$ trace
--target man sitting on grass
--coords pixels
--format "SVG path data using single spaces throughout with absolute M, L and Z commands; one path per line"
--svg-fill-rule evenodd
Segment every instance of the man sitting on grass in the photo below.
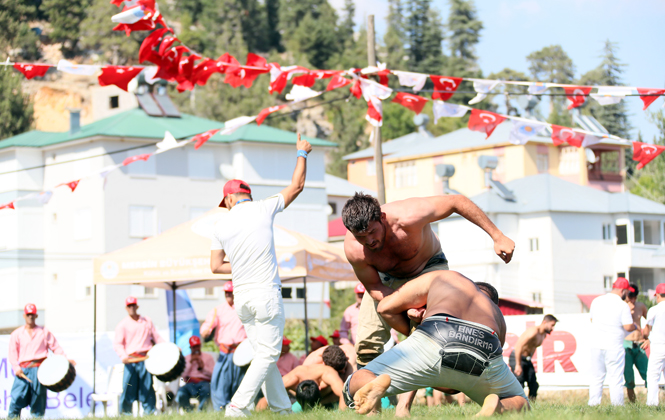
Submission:
M 457 272 L 447 271 L 436 271 L 422 275 L 407 283 L 379 303 L 377 310 L 389 325 L 405 335 L 409 333 L 410 323 L 405 314 L 408 309 L 427 307 L 423 322 L 404 342 L 371 361 L 367 367 L 354 373 L 345 383 L 344 394 L 347 404 L 355 403 L 355 411 L 361 414 L 373 413 L 380 410 L 380 400 L 385 395 L 393 395 L 428 387 L 444 391 L 457 390 L 483 406 L 479 414 L 486 416 L 507 411 L 518 411 L 529 406 L 523 390 L 503 360 L 501 343 L 505 336 L 505 321 L 498 307 L 470 280 Z
M 296 392 L 296 398 L 299 385 L 304 381 L 314 381 L 320 392 L 320 404 L 325 405 L 339 401 L 339 408 L 342 410 L 346 409 L 346 405 L 344 401 L 343 392 L 344 383 L 342 379 L 348 364 L 348 360 L 343 350 L 336 346 L 328 346 L 322 355 L 323 364 L 302 365 L 295 368 L 282 378 L 285 388 L 289 391 Z M 267 407 L 267 401 L 263 397 L 257 405 L 256 410 L 259 411 Z

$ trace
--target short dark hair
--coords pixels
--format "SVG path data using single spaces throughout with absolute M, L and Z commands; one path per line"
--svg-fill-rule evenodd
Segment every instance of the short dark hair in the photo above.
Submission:
M 548 314 L 544 316 L 543 321 L 544 322 L 559 322 L 559 321 L 554 315 Z
M 321 398 L 321 394 L 318 386 L 316 382 L 312 380 L 304 380 L 297 385 L 296 390 L 296 400 L 301 406 L 303 410 L 311 409 L 315 406 L 320 403 Z
M 369 195 L 357 191 L 354 196 L 347 201 L 344 206 L 342 212 L 342 217 L 345 227 L 352 232 L 363 232 L 367 230 L 370 222 L 381 220 L 381 208 L 377 199 Z
M 322 358 L 324 364 L 334 369 L 339 372 L 347 366 L 348 358 L 344 352 L 339 346 L 335 345 L 330 345 L 323 351 Z
M 499 295 L 497 290 L 491 284 L 483 282 L 475 282 L 476 286 L 482 291 L 484 292 L 488 295 L 492 302 L 498 306 L 499 302 Z
M 630 288 L 627 290 L 629 290 L 628 297 L 632 299 L 636 298 L 639 294 L 639 289 L 636 283 L 630 283 Z M 631 288 L 635 290 L 631 292 Z

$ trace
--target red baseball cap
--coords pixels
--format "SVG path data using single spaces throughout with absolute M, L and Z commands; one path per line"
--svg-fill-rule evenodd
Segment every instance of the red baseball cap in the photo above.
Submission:
M 189 339 L 189 343 L 190 347 L 199 346 L 201 345 L 201 341 L 199 337 L 197 336 L 191 336 Z
M 24 308 L 24 312 L 26 315 L 29 314 L 37 314 L 37 309 L 35 304 L 29 303 L 27 304 L 26 304 Z
M 665 294 L 665 283 L 661 283 L 659 284 L 658 284 L 655 291 L 655 295 L 653 296 L 661 294 Z
M 332 338 L 340 338 L 340 335 L 339 330 L 335 330 L 332 335 L 329 336 Z
M 317 336 L 319 337 L 310 337 L 310 340 L 313 341 L 317 341 L 323 345 L 325 346 L 329 345 L 328 340 L 324 337 L 321 335 Z
M 135 297 L 131 296 L 130 296 L 126 298 L 125 303 L 126 306 L 132 305 L 136 305 L 137 304 L 137 300 Z
M 229 194 L 244 193 L 251 194 L 251 190 L 248 184 L 241 180 L 238 179 L 228 180 L 223 189 L 223 198 L 218 207 L 226 207 L 224 200 Z
M 290 345 L 291 342 L 293 342 L 286 337 L 283 337 L 283 341 L 282 345 L 285 346 Z
M 621 277 L 619 277 L 614 283 L 612 287 L 614 289 L 629 289 L 630 287 L 629 281 L 625 278 Z
M 355 287 L 355 293 L 357 294 L 361 293 L 365 293 L 366 290 L 363 284 L 362 283 L 358 283 Z
M 233 292 L 233 286 L 232 281 L 228 281 L 228 282 L 224 284 L 223 288 L 224 292 Z

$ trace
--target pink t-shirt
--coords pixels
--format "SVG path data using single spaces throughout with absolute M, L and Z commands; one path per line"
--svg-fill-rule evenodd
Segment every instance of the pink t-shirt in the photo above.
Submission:
M 340 324 L 340 337 L 342 343 L 348 343 L 352 344 L 356 343 L 357 331 L 359 320 L 359 316 L 360 304 L 354 303 L 347 308 L 343 313 L 343 317 Z
M 191 378 L 199 379 L 200 380 L 210 382 L 215 364 L 214 358 L 209 354 L 205 353 L 201 353 L 201 357 L 204 367 L 200 370 L 198 370 L 199 365 L 191 363 L 191 354 L 185 357 L 186 362 L 186 366 L 182 376 L 187 382 Z
M 215 340 L 218 346 L 221 344 L 228 348 L 234 348 L 248 337 L 234 308 L 229 305 L 225 300 L 218 306 L 211 311 L 202 325 L 201 324 L 200 332 L 203 337 L 208 336 L 214 328 L 217 328 Z
M 146 353 L 153 347 L 153 343 L 161 343 L 165 341 L 158 333 L 150 318 L 142 316 L 136 321 L 127 315 L 117 326 L 115 330 L 114 349 L 122 361 L 130 355 L 136 353 Z
M 32 335 L 23 325 L 12 332 L 10 336 L 8 358 L 15 373 L 20 367 L 20 363 L 46 358 L 50 349 L 54 354 L 66 355 L 59 345 L 54 335 L 45 327 L 37 326 L 32 330 Z
M 301 365 L 301 363 L 295 355 L 290 352 L 280 356 L 276 364 L 281 375 L 282 376 L 286 375 L 296 367 Z

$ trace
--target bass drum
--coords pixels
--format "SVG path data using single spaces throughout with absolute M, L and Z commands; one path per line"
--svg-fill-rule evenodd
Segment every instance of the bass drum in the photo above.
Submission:
M 233 363 L 241 368 L 250 364 L 254 357 L 254 350 L 249 339 L 246 339 L 238 345 L 233 355 Z
M 38 370 L 38 379 L 41 384 L 48 389 L 56 393 L 64 391 L 70 387 L 76 378 L 76 371 L 74 367 L 65 356 L 52 354 L 52 355 L 42 362 Z
M 163 382 L 170 382 L 176 380 L 183 373 L 186 364 L 185 359 L 177 345 L 169 342 L 170 343 L 159 343 L 152 347 L 147 354 L 148 358 L 144 361 L 146 370 Z

